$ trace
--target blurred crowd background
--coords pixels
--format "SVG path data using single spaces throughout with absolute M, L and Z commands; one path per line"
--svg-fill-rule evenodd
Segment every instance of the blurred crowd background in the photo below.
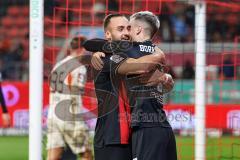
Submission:
M 66 38 L 66 32 L 70 31 L 71 27 L 82 26 L 97 26 L 101 27 L 104 16 L 109 13 L 120 11 L 129 15 L 133 11 L 143 10 L 147 6 L 149 10 L 159 13 L 159 17 L 161 22 L 161 26 L 159 33 L 156 37 L 158 44 L 194 44 L 194 29 L 195 13 L 194 6 L 190 2 L 173 3 L 152 1 L 147 4 L 141 1 L 132 1 L 122 0 L 121 3 L 116 0 L 108 1 L 107 6 L 105 0 L 88 1 L 82 0 L 69 0 L 68 3 L 62 3 L 61 0 L 45 0 L 45 15 L 44 19 L 45 39 L 45 57 L 53 56 L 53 54 L 57 54 L 60 45 L 54 45 L 53 38 L 57 44 L 57 40 Z M 28 81 L 29 40 L 29 2 L 26 0 L 12 0 L 10 1 L 0 1 L 0 71 L 4 80 L 13 80 Z M 213 5 L 208 5 L 207 10 L 207 42 L 210 44 L 220 44 L 217 46 L 224 49 L 224 45 L 230 43 L 233 45 L 238 42 L 237 35 L 240 36 L 240 12 L 232 7 Z M 210 56 L 210 60 L 218 57 L 219 61 L 215 63 L 214 71 L 217 79 L 224 77 L 230 79 L 232 78 L 239 79 L 239 65 L 237 66 L 233 56 L 234 52 L 230 50 L 225 57 L 222 52 L 215 56 Z M 181 57 L 188 53 L 187 58 L 182 58 L 181 63 L 172 64 L 171 72 L 175 78 L 184 79 L 193 79 L 195 71 L 194 66 L 195 62 L 193 52 L 187 53 L 183 51 Z M 180 57 L 173 52 L 164 51 L 170 54 L 169 61 L 174 61 Z M 240 1 L 231 1 L 237 4 Z M 52 64 L 56 60 L 50 60 Z

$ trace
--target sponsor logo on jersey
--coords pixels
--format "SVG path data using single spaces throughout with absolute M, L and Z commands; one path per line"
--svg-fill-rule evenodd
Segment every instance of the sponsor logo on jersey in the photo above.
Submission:
M 119 55 L 114 55 L 110 57 L 110 61 L 111 60 L 116 63 L 117 63 L 121 62 L 124 58 Z

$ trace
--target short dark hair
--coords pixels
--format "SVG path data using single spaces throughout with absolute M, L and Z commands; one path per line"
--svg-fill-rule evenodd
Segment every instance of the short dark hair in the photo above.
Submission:
M 103 23 L 103 24 L 104 29 L 105 31 L 108 26 L 112 18 L 117 17 L 126 17 L 127 18 L 125 15 L 117 13 L 113 14 L 110 14 L 105 17 Z
M 130 19 L 134 18 L 132 19 L 138 20 L 144 22 L 146 22 L 149 26 L 151 39 L 158 30 L 160 26 L 160 22 L 157 16 L 152 13 L 153 12 L 145 11 L 140 11 L 142 12 L 138 12 L 132 15 L 130 18 Z
M 82 48 L 83 42 L 87 41 L 85 40 L 87 39 L 83 36 L 78 36 L 76 37 L 75 37 L 71 40 L 70 44 L 70 48 L 73 49 L 77 49 Z

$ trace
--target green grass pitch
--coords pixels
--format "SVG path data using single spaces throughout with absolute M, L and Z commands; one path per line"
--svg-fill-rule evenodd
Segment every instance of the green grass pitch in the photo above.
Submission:
M 236 137 L 224 136 L 220 138 L 208 138 L 207 141 L 207 146 L 206 150 L 207 156 L 207 160 L 240 160 L 240 137 Z M 0 139 L 0 159 L 3 160 L 27 160 L 28 158 L 28 137 L 24 136 L 1 136 Z M 177 141 L 178 159 L 181 160 L 192 160 L 194 156 L 194 138 L 192 137 L 181 137 L 177 136 Z M 43 160 L 46 159 L 46 152 L 45 148 L 46 144 L 46 138 L 44 138 L 43 145 Z

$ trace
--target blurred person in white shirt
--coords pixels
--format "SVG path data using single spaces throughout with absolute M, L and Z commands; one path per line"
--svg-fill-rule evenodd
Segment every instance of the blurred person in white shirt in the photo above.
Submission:
M 89 138 L 88 127 L 86 123 L 78 118 L 74 116 L 80 113 L 84 110 L 81 95 L 85 85 L 86 77 L 87 70 L 85 66 L 79 62 L 79 58 L 85 51 L 81 44 L 85 41 L 85 37 L 74 37 L 70 44 L 70 55 L 69 55 L 55 65 L 51 73 L 50 88 L 50 99 L 48 117 L 48 131 L 47 138 L 48 160 L 57 160 L 62 159 L 64 148 L 69 147 L 74 154 L 80 156 L 82 160 L 92 160 L 91 147 L 89 142 Z M 60 111 L 56 108 L 61 102 L 65 102 L 67 101 L 71 102 L 64 105 L 69 109 L 66 111 Z M 68 111 L 73 116 L 69 119 Z M 68 71 L 70 66 L 73 70 Z M 60 113 L 60 116 L 56 115 Z

